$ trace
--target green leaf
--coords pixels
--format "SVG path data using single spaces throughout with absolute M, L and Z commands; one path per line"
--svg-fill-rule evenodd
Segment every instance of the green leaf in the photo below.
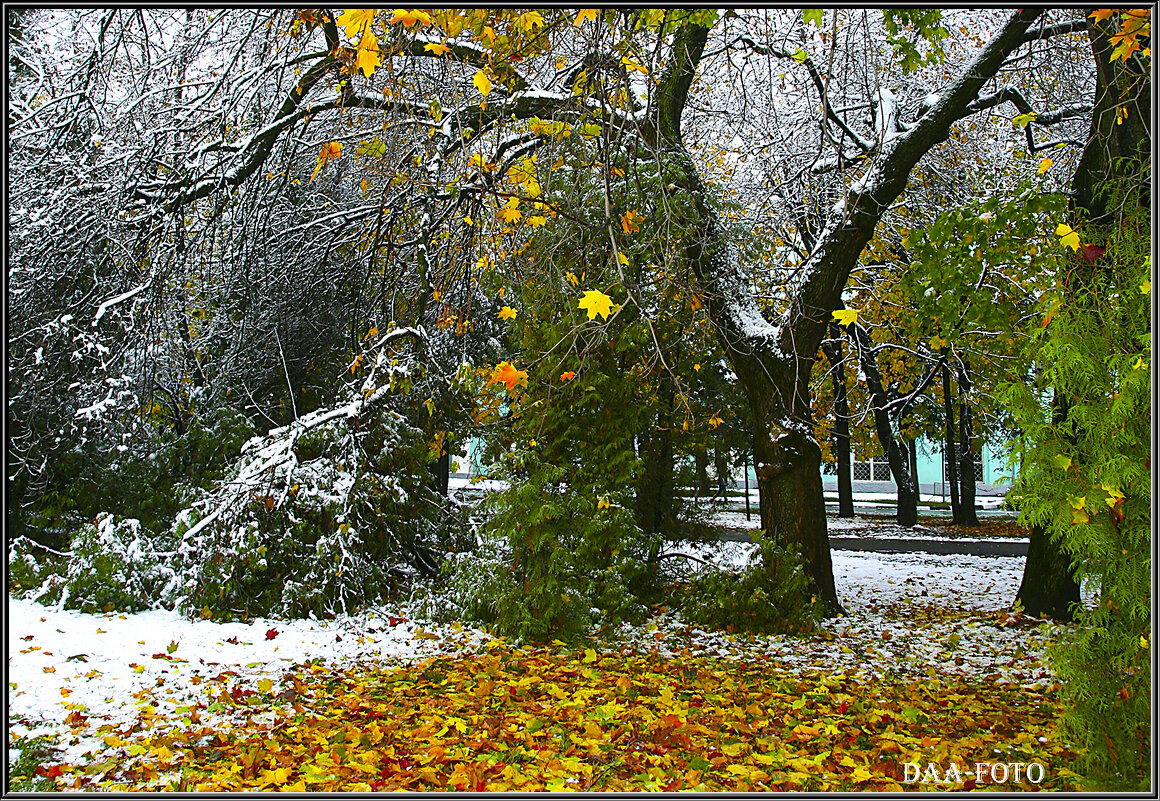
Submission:
M 811 23 L 820 28 L 823 22 L 824 10 L 819 8 L 812 9 L 802 9 L 802 13 L 803 21 L 807 23 Z

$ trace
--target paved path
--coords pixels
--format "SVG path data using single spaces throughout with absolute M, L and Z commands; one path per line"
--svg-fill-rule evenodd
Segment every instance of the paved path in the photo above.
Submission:
M 923 538 L 886 538 L 839 536 L 830 535 L 829 540 L 832 549 L 837 550 L 888 553 L 905 553 L 920 552 L 938 554 L 963 554 L 979 556 L 1027 556 L 1028 542 L 1009 539 L 968 540 L 952 539 L 942 540 Z M 751 532 L 737 529 L 728 529 L 722 535 L 722 539 L 739 542 L 752 541 Z

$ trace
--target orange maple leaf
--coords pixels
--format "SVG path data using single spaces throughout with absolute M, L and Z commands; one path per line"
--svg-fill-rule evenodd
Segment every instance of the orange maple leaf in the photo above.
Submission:
M 395 24 L 402 23 L 405 27 L 409 28 L 418 23 L 422 26 L 426 26 L 431 24 L 435 21 L 432 15 L 424 11 L 417 9 L 395 9 L 390 23 Z
M 338 160 L 341 156 L 343 145 L 338 142 L 330 142 L 323 145 L 317 158 L 317 165 L 315 170 L 310 179 L 312 181 L 327 162 L 333 160 Z
M 489 382 L 489 385 L 494 384 L 503 383 L 509 392 L 513 390 L 517 384 L 522 386 L 527 387 L 527 371 L 519 370 L 510 362 L 504 361 L 497 365 Z

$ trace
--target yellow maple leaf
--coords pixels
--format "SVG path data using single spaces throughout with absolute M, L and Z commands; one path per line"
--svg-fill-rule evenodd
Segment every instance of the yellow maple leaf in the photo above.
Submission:
M 1106 9 L 1098 9 L 1094 10 L 1089 14 L 1089 18 L 1098 23 L 1105 21 L 1111 17 L 1115 13 L 1115 9 Z
M 500 383 L 504 384 L 508 391 L 512 391 L 517 384 L 522 386 L 527 387 L 527 371 L 518 370 L 514 365 L 507 361 L 503 361 L 497 365 L 488 384 L 496 384 Z
M 709 419 L 708 423 L 711 428 L 715 429 L 723 423 L 723 419 L 719 415 L 715 414 Z
M 434 22 L 434 18 L 427 12 L 417 9 L 395 9 L 390 24 L 396 24 L 401 23 L 408 28 L 413 27 L 417 22 L 422 26 L 430 25 Z
M 541 14 L 536 11 L 529 11 L 519 15 L 518 20 L 518 25 L 521 30 L 526 33 L 534 32 L 537 27 L 542 28 L 545 26 L 545 22 Z
M 370 78 L 376 69 L 381 63 L 377 37 L 368 30 L 359 42 L 356 61 L 356 67 L 362 70 L 366 78 Z
M 515 319 L 517 315 L 517 311 L 508 306 L 503 306 L 498 315 L 498 318 L 502 320 L 507 319 Z
M 1047 171 L 1053 166 L 1053 160 L 1049 158 L 1044 158 L 1040 163 L 1037 170 L 1037 174 L 1042 175 Z
M 586 291 L 579 302 L 579 308 L 587 311 L 588 319 L 592 321 L 598 314 L 606 320 L 612 312 L 612 299 L 599 290 L 590 290 Z
M 1150 279 L 1144 279 L 1139 286 L 1140 292 L 1145 295 L 1150 294 L 1151 286 Z
M 1061 223 L 1057 225 L 1055 232 L 1064 246 L 1071 247 L 1074 251 L 1078 251 L 1080 246 L 1080 236 L 1069 225 Z
M 528 217 L 528 224 L 534 228 L 538 228 L 544 226 L 548 220 L 544 216 L 538 215 Z
M 578 27 L 586 20 L 596 21 L 598 17 L 599 11 L 598 9 L 581 9 L 575 18 L 574 25 Z
M 345 27 L 347 38 L 353 38 L 359 35 L 363 30 L 368 28 L 375 15 L 377 9 L 344 9 L 343 13 L 335 20 L 338 25 Z
M 478 70 L 473 79 L 473 84 L 478 91 L 485 97 L 492 91 L 492 83 L 487 74 L 482 70 Z
M 565 276 L 569 283 L 573 286 L 578 286 L 579 281 L 575 274 L 570 271 L 566 271 Z
M 842 309 L 831 312 L 833 319 L 840 325 L 847 327 L 857 321 L 857 311 L 849 309 Z
M 1018 115 L 1011 120 L 1014 127 L 1025 128 L 1030 123 L 1035 120 L 1037 116 L 1037 112 L 1029 112 Z
M 508 206 L 500 210 L 499 215 L 504 222 L 511 223 L 517 222 L 522 219 L 522 214 L 518 209 Z
M 647 67 L 636 61 L 626 56 L 622 56 L 620 63 L 623 67 L 624 65 L 629 72 L 635 71 L 644 74 L 648 73 Z
M 424 50 L 432 53 L 437 56 L 441 56 L 451 50 L 450 46 L 444 43 L 429 43 L 424 46 Z
M 606 495 L 600 498 L 597 505 L 599 510 L 607 509 L 610 508 L 610 498 Z

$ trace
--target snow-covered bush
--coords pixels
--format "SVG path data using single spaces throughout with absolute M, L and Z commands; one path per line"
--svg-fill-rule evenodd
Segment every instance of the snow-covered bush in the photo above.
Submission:
M 429 487 L 428 447 L 424 434 L 398 410 L 402 401 L 385 386 L 367 391 L 345 405 L 319 410 L 245 444 L 238 464 L 219 486 L 179 514 L 173 532 L 177 541 L 177 564 L 181 579 L 172 602 L 189 612 L 203 610 L 222 615 L 330 615 L 395 596 L 416 578 L 437 576 L 453 527 L 447 520 L 447 501 Z
M 169 554 L 161 550 L 158 536 L 148 531 L 135 519 L 117 519 L 113 514 L 102 514 L 79 530 L 72 539 L 70 552 L 56 555 L 65 559 L 64 572 L 51 568 L 60 563 L 52 560 L 47 571 L 40 570 L 42 563 L 33 556 L 33 547 L 9 550 L 10 566 L 16 556 L 41 582 L 40 588 L 32 591 L 39 600 L 89 612 L 109 610 L 136 611 L 157 606 L 176 574 L 166 563 Z

